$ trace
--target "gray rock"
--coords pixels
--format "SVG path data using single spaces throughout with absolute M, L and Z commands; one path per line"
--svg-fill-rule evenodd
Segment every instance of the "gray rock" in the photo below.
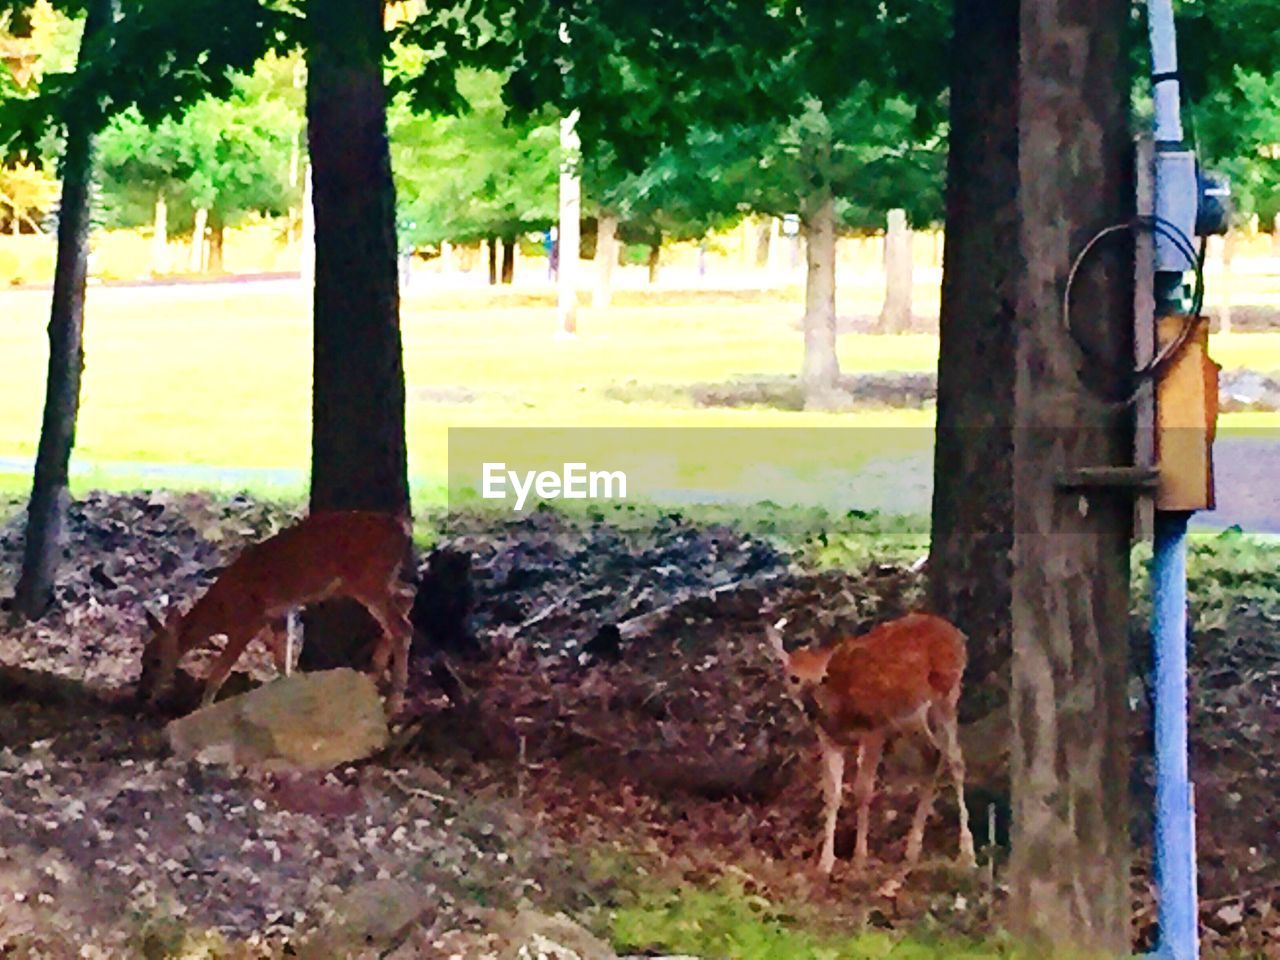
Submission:
M 346 668 L 328 671 L 294 674 L 199 710 L 168 725 L 167 732 L 171 748 L 179 758 L 275 770 L 325 770 L 372 755 L 387 745 L 389 733 L 382 703 L 372 680 L 366 675 Z

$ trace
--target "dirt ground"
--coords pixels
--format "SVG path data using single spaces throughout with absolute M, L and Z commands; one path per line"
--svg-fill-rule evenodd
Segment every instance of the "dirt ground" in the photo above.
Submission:
M 470 711 L 454 710 L 424 674 L 415 676 L 404 728 L 387 754 L 322 777 L 268 776 L 178 762 L 167 755 L 157 720 L 132 712 L 125 698 L 137 673 L 145 604 L 162 595 L 185 601 L 246 541 L 268 534 L 285 516 L 277 506 L 196 496 L 93 496 L 72 511 L 70 562 L 58 587 L 59 609 L 40 625 L 0 632 L 0 946 L 60 958 L 71 945 L 94 944 L 84 955 L 160 956 L 177 929 L 210 929 L 251 956 L 276 955 L 326 923 L 345 896 L 371 882 L 407 878 L 430 902 L 395 956 L 448 956 L 492 926 L 496 912 L 525 902 L 583 917 L 607 905 L 629 871 L 707 883 L 729 874 L 765 897 L 819 903 L 833 922 L 975 933 L 987 930 L 1003 896 L 1000 879 L 955 871 L 955 807 L 943 799 L 927 836 L 927 864 L 903 882 L 896 871 L 919 758 L 904 750 L 891 760 L 872 838 L 873 866 L 861 877 L 841 865 L 829 884 L 812 871 L 820 804 L 814 742 L 761 646 L 761 605 L 789 615 L 798 637 L 826 637 L 864 628 L 920 603 L 920 576 L 898 567 L 821 573 L 803 568 L 780 544 L 670 516 L 646 524 L 573 523 L 546 511 L 507 523 L 459 520 L 444 531 L 449 545 L 472 554 L 477 595 L 473 623 L 486 655 L 456 665 L 477 700 Z M 1243 600 L 1194 637 L 1193 737 L 1207 953 L 1280 957 L 1280 612 L 1262 600 Z M 971 730 L 971 808 L 981 857 L 1003 864 L 1006 821 L 995 763 L 986 763 Z M 1144 857 L 1134 870 L 1135 943 L 1149 945 L 1154 917 Z M 663 607 L 667 611 L 616 651 L 592 642 L 602 628 Z M 1140 851 L 1149 844 L 1150 763 L 1135 766 L 1135 841 Z M 21 538 L 14 520 L 0 527 L 0 596 L 11 593 Z M 1141 686 L 1135 686 L 1134 745 L 1141 754 L 1148 738 Z M 261 650 L 248 663 L 259 678 L 271 675 Z M 994 847 L 987 839 L 987 808 L 999 813 Z M 847 856 L 852 817 L 846 815 L 840 842 Z

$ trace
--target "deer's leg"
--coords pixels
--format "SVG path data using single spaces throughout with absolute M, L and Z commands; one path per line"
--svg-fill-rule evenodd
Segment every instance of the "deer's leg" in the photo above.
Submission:
M 943 740 L 943 754 L 949 767 L 955 790 L 959 821 L 959 857 L 961 862 L 967 866 L 976 866 L 976 858 L 973 838 L 970 828 L 964 792 L 965 768 L 963 756 L 958 737 L 958 721 L 954 702 L 942 719 L 940 732 Z
M 243 629 L 227 636 L 225 647 L 212 667 L 206 680 L 205 690 L 201 703 L 202 707 L 212 704 L 217 694 L 229 676 L 232 669 L 243 653 L 254 634 Z
M 922 784 L 920 797 L 908 835 L 905 856 L 905 862 L 909 865 L 916 864 L 922 850 L 924 830 L 931 815 L 938 782 L 947 763 L 947 754 L 940 750 L 938 761 L 932 774 Z
M 863 866 L 868 855 L 868 839 L 871 803 L 874 795 L 876 775 L 883 750 L 885 734 L 877 731 L 865 735 L 860 739 L 858 768 L 854 786 L 855 798 L 858 804 L 854 861 L 856 867 Z
M 271 619 L 260 635 L 269 648 L 277 673 L 282 676 L 289 675 L 291 668 L 291 638 L 290 619 L 291 615 L 287 613 Z
M 824 811 L 824 827 L 823 842 L 819 862 L 819 870 L 825 874 L 830 874 L 834 866 L 835 854 L 835 835 L 839 810 L 842 798 L 845 757 L 844 751 L 841 747 L 820 735 L 820 741 L 822 750 Z
M 400 593 L 393 593 L 381 598 L 357 597 L 375 620 L 382 631 L 383 637 L 375 648 L 371 662 L 371 669 L 378 677 L 384 673 L 390 663 L 392 676 L 387 702 L 387 712 L 392 715 L 398 713 L 403 703 L 408 677 L 408 657 L 412 634 L 412 626 L 408 618 L 408 609 Z

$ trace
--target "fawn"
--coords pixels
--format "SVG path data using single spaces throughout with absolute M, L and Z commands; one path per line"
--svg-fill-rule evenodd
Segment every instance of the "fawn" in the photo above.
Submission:
M 913 613 L 826 648 L 805 647 L 787 653 L 780 630 L 787 620 L 766 626 L 771 651 L 785 668 L 788 692 L 816 727 L 823 759 L 824 833 L 818 868 L 827 875 L 833 870 L 836 823 L 843 790 L 845 751 L 856 744 L 859 752 L 854 791 L 858 806 L 854 863 L 859 868 L 866 860 L 870 809 L 878 767 L 886 740 L 896 733 L 919 733 L 940 752 L 938 765 L 925 785 L 908 834 L 905 860 L 911 866 L 920 855 L 925 827 L 944 765 L 950 768 L 959 808 L 960 859 L 968 866 L 977 862 L 964 799 L 964 763 L 958 739 L 957 706 L 966 659 L 965 637 L 955 626 L 935 615 Z
M 399 571 L 408 554 L 410 530 L 408 520 L 388 513 L 361 511 L 316 512 L 269 538 L 246 547 L 184 615 L 172 607 L 163 623 L 148 610 L 145 616 L 153 632 L 144 647 L 139 693 L 154 702 L 170 689 L 180 657 L 220 633 L 226 637 L 226 645 L 207 677 L 202 704 L 211 703 L 252 638 L 262 635 L 270 647 L 279 672 L 287 672 L 287 619 L 292 610 L 331 598 L 346 597 L 363 604 L 384 633 L 373 654 L 372 672 L 379 677 L 391 666 L 391 680 L 387 706 L 392 716 L 400 710 L 406 686 L 412 628 L 407 617 L 412 598 L 410 586 L 399 581 Z

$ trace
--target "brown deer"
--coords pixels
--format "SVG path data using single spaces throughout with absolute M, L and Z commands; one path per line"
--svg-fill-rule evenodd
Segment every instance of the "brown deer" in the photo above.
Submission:
M 914 864 L 920 855 L 925 827 L 944 766 L 950 769 L 959 808 L 960 861 L 970 866 L 976 861 L 964 796 L 964 763 L 958 739 L 957 706 L 966 659 L 965 636 L 949 622 L 931 614 L 913 613 L 825 648 L 804 647 L 787 653 L 781 632 L 785 619 L 766 627 L 771 652 L 785 668 L 788 692 L 816 728 L 823 758 L 824 824 L 819 869 L 829 875 L 835 863 L 835 831 L 842 798 L 846 750 L 858 747 L 858 764 L 853 793 L 858 804 L 854 866 L 861 867 L 866 861 L 870 810 L 878 767 L 887 738 L 897 734 L 919 734 L 939 751 L 939 762 L 923 789 L 908 835 L 905 858 L 908 865 Z
M 332 598 L 347 597 L 364 605 L 383 632 L 370 664 L 376 678 L 392 668 L 387 707 L 392 716 L 400 710 L 407 682 L 408 656 L 412 632 L 407 613 L 412 602 L 411 587 L 399 581 L 400 568 L 408 553 L 410 530 L 408 519 L 385 513 L 362 511 L 316 512 L 273 536 L 246 547 L 184 615 L 172 608 L 163 622 L 148 610 L 146 618 L 153 631 L 144 648 L 139 694 L 155 702 L 170 690 L 180 658 L 221 633 L 227 644 L 206 679 L 203 704 L 211 703 L 250 641 L 261 635 L 271 648 L 277 669 L 286 673 L 288 660 L 287 619 L 292 610 Z

